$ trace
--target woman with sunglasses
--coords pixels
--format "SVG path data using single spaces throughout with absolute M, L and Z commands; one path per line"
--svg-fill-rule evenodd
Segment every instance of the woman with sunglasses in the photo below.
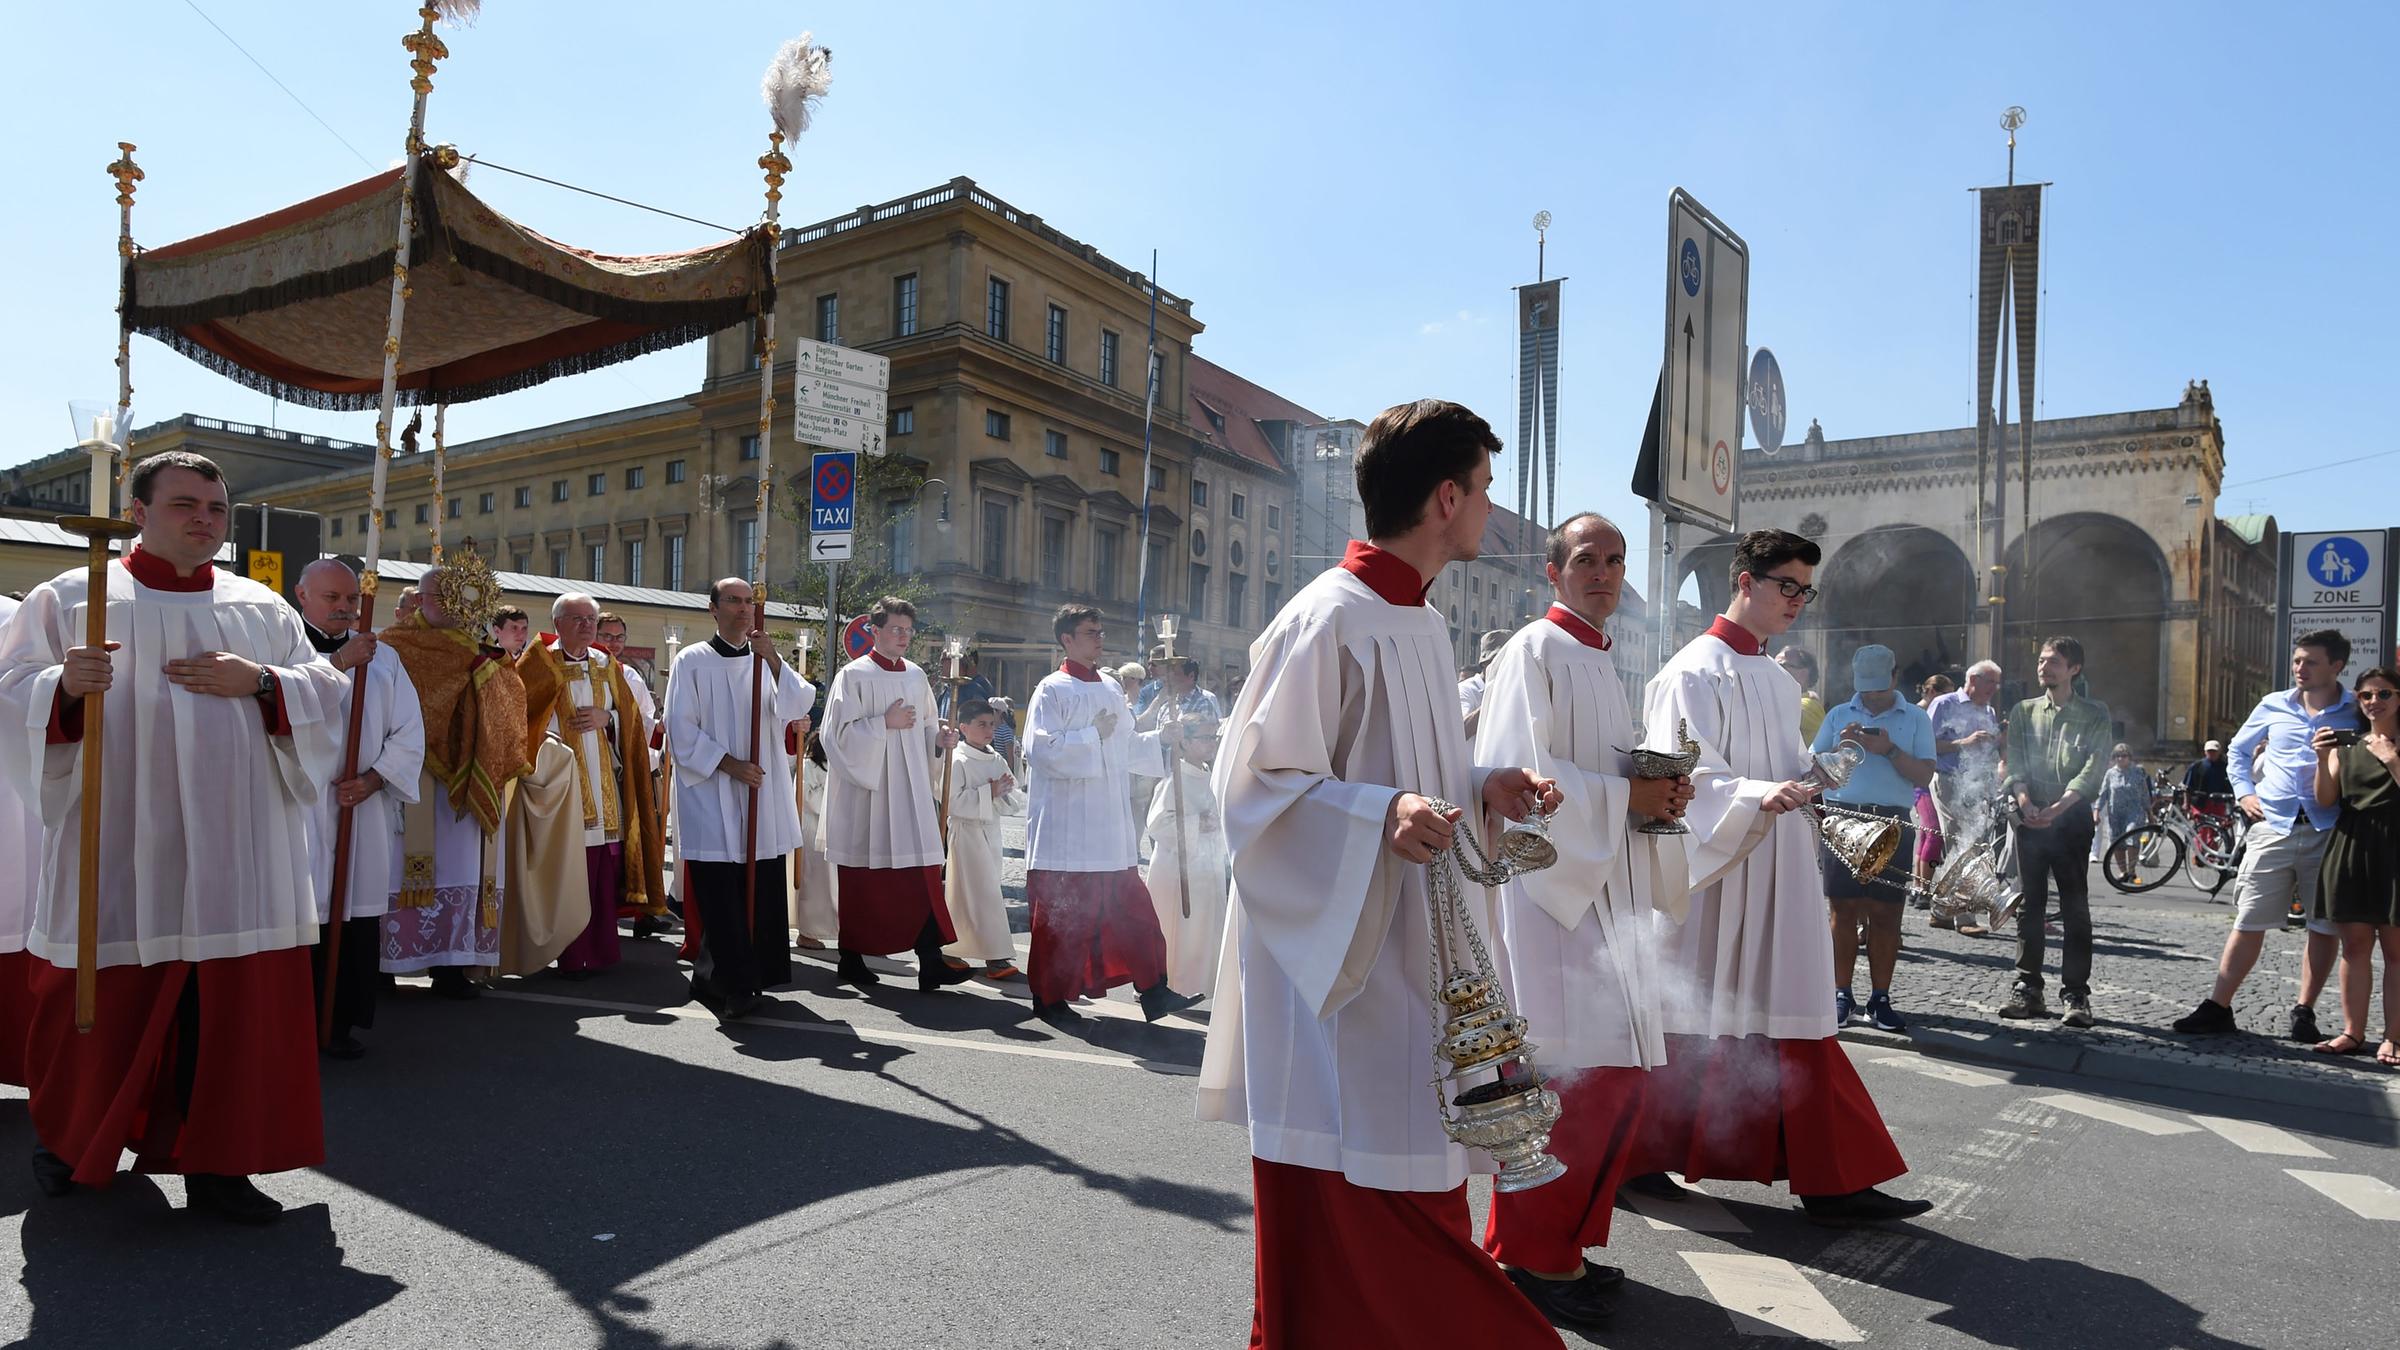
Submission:
M 2376 1056 L 2381 1064 L 2400 1067 L 2400 945 L 2400 670 L 2380 666 L 2361 673 L 2353 683 L 2354 696 L 2367 725 L 2363 733 L 2321 728 L 2310 742 L 2317 755 L 2313 792 L 2319 805 L 2342 804 L 2324 856 L 2313 914 L 2337 926 L 2342 976 L 2343 1032 L 2315 1047 L 2320 1052 L 2345 1055 L 2363 1053 L 2374 951 L 2380 945 L 2384 962 L 2384 1035 Z

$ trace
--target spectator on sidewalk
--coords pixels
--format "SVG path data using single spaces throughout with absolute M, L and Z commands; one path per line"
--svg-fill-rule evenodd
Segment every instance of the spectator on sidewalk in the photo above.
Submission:
M 2009 786 L 2020 814 L 2015 837 L 2024 897 L 2017 919 L 2019 934 L 2015 989 L 1999 1015 L 2020 1021 L 2048 1016 L 2042 990 L 2050 887 L 2055 883 L 2062 930 L 2060 980 L 2063 1025 L 2084 1029 L 2094 1024 L 2089 1005 L 2092 934 L 2088 892 L 2088 857 L 2094 825 L 2090 806 L 2103 778 L 2106 749 L 2113 740 L 2110 714 L 2104 705 L 2074 693 L 2085 655 L 2079 640 L 2061 635 L 2042 642 L 2035 672 L 2044 694 L 2019 704 L 2008 719 L 2006 746 Z
M 1802 693 L 1800 704 L 1800 729 L 1804 741 L 1813 742 L 1826 716 L 1826 711 L 1819 690 L 1820 677 L 1816 657 L 1809 649 L 1796 645 L 1783 646 L 1774 659 L 1800 686 Z
M 2183 779 L 2184 788 L 2197 806 L 2203 797 L 2231 799 L 2233 792 L 2224 743 L 2212 738 L 2204 744 L 2204 757 L 2188 766 Z
M 1972 848 L 1988 830 L 1994 817 L 1989 805 L 2000 786 L 2002 731 L 1993 703 L 2001 684 L 2001 668 L 1987 659 L 1967 668 L 1964 688 L 1936 697 L 1927 709 L 1935 734 L 1936 774 L 1931 791 L 1943 845 L 1948 851 Z M 1936 927 L 1952 927 L 1952 921 L 1938 917 L 1930 920 Z
M 1813 753 L 1828 752 L 1844 741 L 1858 745 L 1867 755 L 1844 784 L 1824 794 L 1827 801 L 1855 812 L 1905 823 L 1919 788 L 1932 780 L 1934 770 L 1933 729 L 1924 710 L 1902 699 L 1894 688 L 1896 656 L 1888 646 L 1872 644 L 1858 648 L 1853 657 L 1853 698 L 1828 711 L 1810 747 Z M 1860 878 L 1822 841 L 1820 867 L 1831 910 L 1837 1024 L 1848 1024 L 1857 1011 L 1852 983 L 1863 929 L 1872 986 L 1865 1012 L 1870 1025 L 1884 1031 L 1905 1032 L 1906 1024 L 1891 1007 L 1890 988 L 1900 946 L 1904 889 L 1887 874 Z
M 2094 807 L 2096 834 L 2091 861 L 2099 862 L 2119 838 L 2143 822 L 2148 814 L 2152 792 L 2151 778 L 2135 762 L 2130 745 L 2118 743 L 2111 750 L 2109 763 Z
M 2319 729 L 2358 730 L 2363 725 L 2356 701 L 2340 682 L 2351 645 L 2342 633 L 2329 629 L 2304 633 L 2296 640 L 2291 659 L 2293 688 L 2266 695 L 2243 723 L 2230 748 L 2229 771 L 2238 806 L 2253 823 L 2236 883 L 2236 917 L 2222 954 L 2213 989 L 2194 1011 L 2172 1024 L 2175 1032 L 2207 1035 L 2235 1031 L 2232 1000 L 2258 958 L 2267 932 L 2284 927 L 2294 899 L 2314 900 L 2327 839 L 2342 809 L 2338 803 L 2318 803 L 2314 789 L 2318 753 L 2311 746 Z M 2304 952 L 2300 996 L 2289 1015 L 2287 1037 L 2310 1045 L 2322 1039 L 2313 1009 L 2335 962 L 2337 940 L 2332 922 L 2311 917 Z
M 2400 914 L 2400 670 L 2380 666 L 2362 673 L 2353 684 L 2354 697 L 2368 726 L 2355 741 L 2328 727 L 2314 733 L 2313 799 L 2322 806 L 2339 802 L 2343 808 L 2327 844 L 2312 915 L 2335 923 L 2341 952 L 2343 1031 L 2314 1049 L 2341 1055 L 2363 1053 L 2375 949 L 2379 946 L 2384 958 L 2383 1039 L 2376 1052 L 2379 1063 L 2400 1068 L 2400 1063 Z

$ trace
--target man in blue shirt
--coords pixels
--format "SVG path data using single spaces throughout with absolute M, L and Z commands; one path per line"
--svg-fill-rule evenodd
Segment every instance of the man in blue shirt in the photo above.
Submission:
M 2315 896 L 2319 866 L 2340 805 L 2318 805 L 2312 788 L 2317 757 L 2310 743 L 2318 728 L 2359 729 L 2365 724 L 2341 677 L 2350 654 L 2350 641 L 2337 630 L 2318 630 L 2297 637 L 2292 655 L 2293 689 L 2269 694 L 2252 712 L 2232 741 L 2227 769 L 2238 807 L 2253 821 L 2236 884 L 2236 920 L 2222 954 L 2212 993 L 2190 1014 L 2172 1024 L 2177 1032 L 2199 1034 L 2235 1031 L 2231 1001 L 2258 958 L 2267 932 L 2284 926 L 2295 898 L 2305 903 Z M 2331 922 L 2309 920 L 2299 1001 L 2290 1012 L 2288 1038 L 2311 1045 L 2322 1039 L 2313 1009 L 2334 965 L 2338 942 Z
M 1827 711 L 1810 748 L 1815 752 L 1827 752 L 1843 741 L 1856 743 L 1867 755 L 1844 785 L 1825 794 L 1827 801 L 1850 810 L 1905 823 L 1911 818 L 1916 790 L 1932 782 L 1935 771 L 1935 736 L 1928 713 L 1899 697 L 1894 687 L 1895 654 L 1880 644 L 1860 647 L 1853 657 L 1853 698 Z M 1859 878 L 1827 847 L 1821 845 L 1821 868 L 1830 905 L 1836 981 L 1835 1004 L 1838 1023 L 1847 1024 L 1856 1013 L 1853 983 L 1860 930 L 1864 927 L 1872 988 L 1866 1011 L 1869 1023 L 1880 1030 L 1903 1032 L 1907 1024 L 1893 1011 L 1888 991 L 1901 945 L 1901 921 L 1906 890 L 1892 875 Z M 1904 860 L 1909 851 L 1904 846 L 1894 857 Z

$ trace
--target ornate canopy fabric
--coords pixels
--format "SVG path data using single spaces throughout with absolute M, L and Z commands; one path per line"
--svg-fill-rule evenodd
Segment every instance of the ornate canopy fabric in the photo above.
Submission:
M 741 322 L 773 305 L 773 237 L 763 224 L 718 245 L 682 253 L 642 256 L 607 255 L 569 247 L 505 218 L 427 156 L 327 194 L 216 232 L 136 254 L 127 264 L 125 324 L 250 387 L 301 405 L 340 410 L 374 409 L 379 403 L 402 175 L 413 171 L 417 219 L 399 361 L 399 401 L 410 404 L 463 402 L 492 396 L 683 343 Z

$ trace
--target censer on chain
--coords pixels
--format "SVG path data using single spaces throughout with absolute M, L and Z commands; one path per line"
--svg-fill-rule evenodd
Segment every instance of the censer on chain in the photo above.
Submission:
M 1820 802 L 1808 807 L 1828 847 L 1861 882 L 1879 875 L 1901 848 L 1900 826 L 1892 820 Z M 1865 750 L 1854 742 L 1842 741 L 1832 750 L 1812 756 L 1812 766 L 1803 780 L 1825 791 L 1841 787 L 1865 758 Z
M 1688 720 L 1678 720 L 1676 741 L 1678 748 L 1674 751 L 1640 748 L 1627 752 L 1634 776 L 1643 779 L 1674 779 L 1687 777 L 1697 768 L 1700 758 L 1700 746 L 1689 735 Z M 1650 819 L 1636 828 L 1636 832 L 1651 835 L 1683 835 L 1691 832 L 1688 826 L 1678 818 Z
M 2014 817 L 2014 802 L 2004 799 L 2003 820 L 1968 847 L 1955 849 L 1937 870 L 1931 884 L 1931 912 L 1954 923 L 1977 913 L 1989 913 L 1989 929 L 1998 930 L 2013 918 L 2021 900 L 2021 891 L 2005 874 L 1999 852 L 2001 832 Z
M 1496 861 L 1489 856 L 1463 813 L 1456 824 L 1456 843 L 1427 863 L 1432 990 L 1436 1022 L 1434 1091 L 1443 1129 L 1455 1143 L 1489 1152 L 1502 1167 L 1493 1184 L 1502 1193 L 1527 1190 L 1562 1176 L 1567 1168 L 1545 1151 L 1563 1105 L 1534 1066 L 1526 1021 L 1512 1014 L 1488 951 L 1465 901 L 1461 877 L 1487 887 L 1554 864 L 1558 856 L 1539 813 L 1503 831 Z M 1460 1081 L 1496 1070 L 1495 1079 L 1461 1091 L 1453 1090 Z M 1446 815 L 1457 808 L 1434 798 L 1432 808 Z

